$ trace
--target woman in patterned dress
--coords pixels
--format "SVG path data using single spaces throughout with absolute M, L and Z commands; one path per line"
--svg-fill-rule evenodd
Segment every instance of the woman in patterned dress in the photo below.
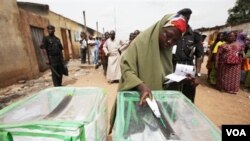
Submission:
M 243 50 L 241 46 L 238 42 L 235 42 L 236 38 L 236 34 L 233 32 L 229 32 L 226 38 L 226 43 L 221 46 L 218 51 L 216 59 L 217 75 L 217 81 L 216 86 L 218 90 L 227 92 L 231 94 L 235 94 L 239 91 L 240 85 L 240 77 L 242 57 Z

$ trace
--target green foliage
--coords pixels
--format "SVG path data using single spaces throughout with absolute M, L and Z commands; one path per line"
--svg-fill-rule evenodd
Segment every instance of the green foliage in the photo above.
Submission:
M 229 16 L 227 20 L 227 23 L 232 25 L 241 23 L 245 21 L 250 20 L 250 0 L 237 0 L 235 6 L 232 8 L 228 10 Z

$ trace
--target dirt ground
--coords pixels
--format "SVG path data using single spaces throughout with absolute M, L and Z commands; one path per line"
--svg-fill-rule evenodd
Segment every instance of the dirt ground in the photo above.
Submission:
M 195 104 L 200 110 L 202 112 L 217 126 L 221 129 L 221 125 L 226 124 L 250 124 L 250 94 L 242 89 L 235 95 L 221 92 L 209 86 L 205 79 L 207 78 L 206 73 L 207 71 L 205 67 L 206 63 L 206 59 L 202 66 L 202 75 L 200 78 L 200 84 L 197 89 L 195 100 Z M 96 69 L 92 67 L 84 66 L 85 65 L 80 65 L 80 61 L 77 61 L 73 66 L 85 71 L 85 75 L 81 75 L 77 76 L 70 72 L 70 77 L 64 77 L 63 81 L 63 85 L 67 86 L 84 87 L 101 87 L 105 89 L 107 93 L 108 99 L 108 113 L 110 114 L 111 109 L 113 104 L 115 100 L 117 89 L 118 84 L 108 84 L 104 76 L 102 68 Z M 112 141 L 110 136 L 108 140 Z M 71 67 L 69 64 L 69 69 Z M 75 79 L 71 79 L 74 77 Z M 109 114 L 108 117 L 109 119 Z
M 211 87 L 206 81 L 207 75 L 206 76 L 207 71 L 205 67 L 206 61 L 202 66 L 202 75 L 200 78 L 200 84 L 197 88 L 196 96 L 195 101 L 195 105 L 213 122 L 219 127 L 223 124 L 250 124 L 250 94 L 242 89 L 235 95 L 221 92 Z M 89 70 L 95 72 L 90 74 L 83 77 L 78 80 L 73 84 L 68 85 L 75 86 L 91 86 L 102 87 L 106 89 L 108 96 L 108 107 L 110 112 L 113 103 L 115 99 L 118 84 L 108 84 L 106 81 L 101 68 L 97 69 L 99 70 L 91 69 Z
M 203 64 L 202 65 L 202 75 L 200 79 L 200 84 L 197 88 L 196 96 L 195 100 L 195 104 L 212 122 L 220 128 L 221 128 L 221 125 L 226 124 L 250 124 L 250 93 L 246 91 L 243 87 L 241 89 L 236 95 L 223 92 L 221 92 L 211 87 L 206 81 L 207 77 L 206 61 L 206 57 L 205 60 Z
M 250 94 L 242 89 L 235 95 L 221 92 L 211 87 L 206 81 L 207 77 L 207 70 L 205 66 L 206 64 L 206 57 L 202 66 L 202 75 L 200 78 L 200 84 L 197 88 L 196 96 L 195 100 L 195 104 L 200 110 L 202 112 L 218 127 L 221 128 L 221 125 L 226 124 L 250 124 Z M 76 86 L 93 86 L 102 87 L 106 89 L 108 96 L 108 110 L 110 114 L 110 112 L 115 99 L 118 84 L 108 84 L 103 74 L 102 68 L 96 69 L 89 69 L 94 72 L 81 78 L 73 84 L 69 85 Z M 108 138 L 111 141 L 111 137 Z

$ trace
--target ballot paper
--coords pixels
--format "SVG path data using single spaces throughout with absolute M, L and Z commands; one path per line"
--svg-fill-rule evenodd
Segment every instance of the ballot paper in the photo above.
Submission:
M 194 66 L 190 65 L 180 64 L 176 64 L 176 68 L 174 73 L 168 74 L 170 75 L 168 75 L 164 77 L 170 80 L 165 83 L 177 82 L 179 82 L 184 79 L 185 79 L 187 75 L 189 75 L 193 77 L 195 76 L 195 70 Z
M 178 45 L 174 45 L 172 48 L 172 54 L 176 54 L 177 46 Z

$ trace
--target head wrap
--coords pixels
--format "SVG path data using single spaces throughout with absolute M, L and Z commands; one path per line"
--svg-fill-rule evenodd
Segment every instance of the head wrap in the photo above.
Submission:
M 241 44 L 244 46 L 246 42 L 246 40 L 247 34 L 243 33 L 240 33 L 237 35 L 237 39 L 236 40 Z
M 169 19 L 169 21 L 162 27 L 171 27 L 169 26 L 175 27 L 181 31 L 183 33 L 186 31 L 187 25 L 186 21 L 184 17 L 185 16 L 179 15 L 174 15 L 174 16 Z

